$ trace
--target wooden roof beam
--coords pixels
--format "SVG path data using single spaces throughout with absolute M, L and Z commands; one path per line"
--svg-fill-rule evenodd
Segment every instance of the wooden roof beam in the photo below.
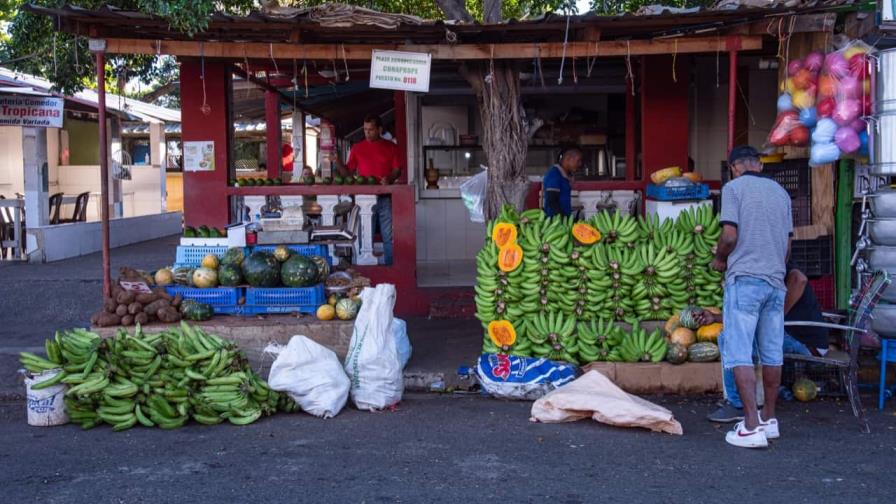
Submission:
M 110 38 L 107 42 L 107 54 L 159 54 L 186 57 L 222 58 L 236 60 L 247 58 L 315 60 L 370 60 L 373 49 L 396 50 L 430 53 L 434 60 L 476 60 L 503 59 L 560 58 L 564 53 L 563 42 L 537 43 L 473 44 L 448 45 L 444 44 L 421 45 L 417 44 L 348 45 L 330 44 L 285 44 L 151 40 Z M 565 50 L 566 57 L 613 57 L 669 54 L 708 53 L 731 50 L 758 50 L 762 48 L 762 35 L 737 35 L 722 37 L 680 37 L 673 39 L 651 40 L 570 42 Z

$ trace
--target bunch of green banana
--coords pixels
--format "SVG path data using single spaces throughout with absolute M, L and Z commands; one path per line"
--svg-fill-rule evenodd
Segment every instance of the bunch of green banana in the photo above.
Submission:
M 525 332 L 532 345 L 532 353 L 536 356 L 578 364 L 577 354 L 579 349 L 576 339 L 576 320 L 574 316 L 566 316 L 561 312 L 542 312 L 528 318 Z
M 552 217 L 539 220 L 535 219 L 528 224 L 521 225 L 519 243 L 524 253 L 521 282 L 519 292 L 523 296 L 520 308 L 524 315 L 531 315 L 542 312 L 561 309 L 557 303 L 564 303 L 568 300 L 575 304 L 574 297 L 569 296 L 558 282 L 564 281 L 557 275 L 557 270 L 570 263 L 573 244 L 570 234 L 572 218 Z M 519 315 L 512 312 L 512 316 Z
M 624 337 L 624 332 L 621 327 L 617 326 L 612 319 L 599 319 L 586 322 L 579 322 L 577 329 L 577 337 L 580 361 L 584 363 L 607 360 L 613 351 L 622 341 Z
M 33 386 L 32 390 L 39 390 L 60 383 L 83 382 L 86 377 L 91 374 L 98 361 L 98 349 L 101 343 L 101 338 L 97 335 L 82 329 L 61 333 L 57 331 L 52 339 L 45 340 L 46 358 L 27 352 L 20 353 L 20 362 L 30 372 L 36 374 L 55 369 L 61 369 L 56 375 Z
M 693 235 L 696 247 L 702 247 L 708 249 L 714 247 L 721 234 L 721 226 L 719 216 L 714 213 L 711 205 L 702 205 L 696 208 L 692 207 L 683 212 L 678 216 L 677 223 L 678 227 L 684 231 Z
M 639 241 L 643 243 L 648 242 L 658 242 L 662 234 L 664 234 L 675 228 L 675 220 L 666 218 L 661 222 L 657 213 L 651 216 L 637 216 L 639 236 Z
M 573 315 L 579 320 L 590 320 L 596 316 L 599 303 L 594 300 L 602 301 L 604 297 L 604 290 L 589 288 L 592 284 L 588 273 L 592 269 L 593 255 L 597 245 L 589 246 L 576 246 L 569 255 L 560 262 L 552 262 L 548 267 L 551 279 L 549 283 L 548 300 L 550 309 L 559 309 L 567 315 Z
M 477 282 L 474 287 L 475 295 L 474 300 L 477 308 L 476 315 L 485 327 L 492 320 L 503 318 L 507 309 L 507 303 L 504 297 L 508 281 L 500 276 L 497 266 L 498 248 L 489 238 L 477 255 L 476 261 L 477 271 Z
M 611 213 L 603 209 L 592 218 L 592 225 L 596 227 L 602 235 L 601 242 L 609 245 L 620 246 L 632 246 L 641 236 L 638 220 L 634 217 L 628 215 L 624 216 L 617 210 Z
M 668 345 L 659 328 L 656 329 L 648 335 L 644 329 L 637 323 L 632 323 L 632 331 L 617 348 L 619 357 L 625 362 L 660 362 L 665 358 Z
M 609 246 L 599 246 L 592 255 L 594 268 L 597 274 L 590 274 L 591 286 L 595 301 L 601 297 L 598 293 L 603 290 L 603 300 L 597 311 L 600 317 L 618 320 L 626 320 L 633 315 L 635 304 L 631 296 L 632 288 L 638 283 L 640 274 L 643 269 L 643 265 L 640 260 L 640 254 L 634 249 Z

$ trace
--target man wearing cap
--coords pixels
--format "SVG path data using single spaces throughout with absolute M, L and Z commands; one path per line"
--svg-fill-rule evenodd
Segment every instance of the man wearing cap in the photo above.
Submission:
M 786 263 L 790 250 L 790 236 L 792 232 L 791 201 L 788 194 L 777 182 L 763 175 L 759 151 L 749 146 L 741 146 L 733 148 L 727 161 L 733 178 L 722 189 L 721 221 L 723 229 L 711 267 L 726 274 L 723 317 L 724 328 L 719 340 L 723 366 L 734 371 L 736 386 L 744 406 L 744 418 L 726 436 L 726 441 L 734 446 L 751 448 L 766 447 L 769 439 L 780 437 L 775 409 L 783 359 L 785 284 Z M 765 403 L 761 411 L 757 411 L 753 358 L 754 344 L 757 349 L 762 366 Z

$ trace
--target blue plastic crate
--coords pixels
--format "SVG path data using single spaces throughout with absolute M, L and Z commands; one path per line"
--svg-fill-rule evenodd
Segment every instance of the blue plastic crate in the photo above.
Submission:
M 305 256 L 311 256 L 315 255 L 325 257 L 330 264 L 331 259 L 326 245 L 312 244 L 284 244 L 293 253 Z M 252 246 L 252 251 L 259 251 L 272 252 L 276 249 L 277 245 L 258 245 L 253 247 Z
M 654 200 L 665 201 L 692 200 L 703 200 L 709 198 L 709 187 L 705 184 L 696 184 L 677 186 L 663 186 L 652 184 L 647 184 L 647 197 Z
M 214 309 L 216 313 L 236 313 L 238 308 L 239 301 L 243 294 L 243 288 L 239 287 L 196 288 L 177 285 L 166 286 L 166 291 L 173 296 L 180 294 L 183 299 L 187 299 L 211 305 Z
M 271 314 L 307 313 L 308 314 L 315 313 L 319 305 L 276 306 L 266 306 L 244 305 L 239 307 L 239 315 L 248 316 L 254 315 Z
M 315 309 L 323 303 L 325 299 L 324 284 L 319 284 L 311 287 L 299 288 L 258 288 L 250 287 L 246 288 L 245 305 L 248 306 L 271 307 L 298 307 L 313 306 Z
M 179 265 L 187 265 L 196 266 L 200 265 L 203 258 L 209 254 L 214 254 L 220 258 L 228 251 L 228 246 L 215 246 L 211 247 L 203 246 L 177 246 L 176 257 L 175 263 Z

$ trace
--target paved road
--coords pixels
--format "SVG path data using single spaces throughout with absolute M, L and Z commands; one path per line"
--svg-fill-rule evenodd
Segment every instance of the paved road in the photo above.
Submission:
M 591 502 L 770 502 L 807 503 L 832 502 L 892 503 L 896 486 L 893 473 L 896 456 L 896 416 L 872 413 L 873 433 L 859 434 L 846 405 L 833 402 L 787 403 L 782 414 L 782 438 L 766 451 L 749 451 L 725 446 L 721 430 L 701 418 L 711 406 L 711 400 L 658 399 L 681 419 L 686 434 L 680 437 L 639 430 L 612 428 L 589 421 L 560 425 L 533 424 L 528 421 L 529 404 L 474 397 L 411 395 L 394 412 L 368 413 L 350 409 L 331 420 L 320 420 L 304 414 L 281 414 L 245 427 L 191 425 L 175 431 L 139 428 L 116 434 L 106 426 L 85 432 L 74 426 L 35 428 L 24 426 L 22 404 L 0 404 L 0 487 L 8 503 L 140 503 L 305 502 L 372 503 L 548 502 L 569 504 Z

